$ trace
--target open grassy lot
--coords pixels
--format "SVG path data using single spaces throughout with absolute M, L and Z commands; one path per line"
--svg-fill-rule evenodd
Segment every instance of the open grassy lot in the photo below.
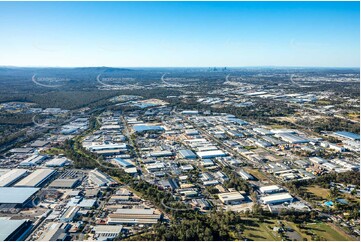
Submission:
M 275 129 L 286 128 L 284 127 L 286 126 L 277 124 L 273 124 L 271 126 L 270 124 L 267 128 L 271 129 Z
M 307 192 L 311 193 L 315 196 L 322 199 L 328 199 L 329 193 L 329 189 L 322 188 L 318 186 L 309 186 L 306 188 Z
M 306 233 L 306 230 L 317 235 L 321 240 L 332 241 L 346 241 L 355 240 L 349 236 L 344 232 L 340 229 L 333 225 L 329 223 L 316 223 L 312 224 L 307 224 L 305 229 L 300 230 Z
M 247 218 L 244 222 L 245 222 L 245 230 L 243 234 L 243 237 L 249 239 L 247 240 L 262 241 L 280 241 L 281 237 L 278 233 L 273 231 L 273 227 L 277 226 L 277 222 L 272 220 L 265 220 L 264 222 L 260 222 L 256 220 L 251 218 Z
M 258 170 L 257 169 L 245 168 L 244 170 L 249 173 L 255 177 L 259 180 L 261 181 L 262 180 L 268 180 L 267 177 Z
M 57 148 L 53 147 L 53 148 L 45 150 L 40 152 L 41 154 L 56 155 L 63 154 L 65 151 L 62 149 Z
M 326 223 L 322 222 L 318 223 L 310 223 L 301 228 L 294 223 L 290 221 L 282 220 L 266 220 L 261 222 L 255 218 L 242 218 L 245 229 L 243 232 L 243 237 L 248 240 L 261 241 L 278 241 L 282 240 L 281 235 L 273 230 L 274 227 L 280 227 L 280 222 L 284 225 L 286 229 L 291 229 L 291 231 L 285 232 L 285 234 L 289 240 L 306 240 L 310 241 L 316 238 L 320 240 L 327 241 L 351 241 L 356 240 L 348 235 L 343 231 L 339 228 L 331 223 Z

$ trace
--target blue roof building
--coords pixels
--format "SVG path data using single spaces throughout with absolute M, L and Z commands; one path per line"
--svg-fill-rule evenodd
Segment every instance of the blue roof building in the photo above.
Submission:
M 164 131 L 164 128 L 160 126 L 150 125 L 135 125 L 134 127 L 133 125 L 133 129 L 138 133 L 150 131 Z
M 358 134 L 353 133 L 345 131 L 338 131 L 334 133 L 335 135 L 345 138 L 353 140 L 360 140 L 360 135 Z
M 135 167 L 133 164 L 121 158 L 115 158 L 114 161 L 115 161 L 124 168 L 128 168 Z

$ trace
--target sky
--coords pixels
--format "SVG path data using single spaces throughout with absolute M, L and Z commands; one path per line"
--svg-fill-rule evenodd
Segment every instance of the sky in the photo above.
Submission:
M 60 66 L 64 67 L 97 66 L 128 67 L 215 67 L 270 66 L 311 66 L 334 67 L 360 67 L 360 7 L 359 2 L 0 2 L 0 66 Z

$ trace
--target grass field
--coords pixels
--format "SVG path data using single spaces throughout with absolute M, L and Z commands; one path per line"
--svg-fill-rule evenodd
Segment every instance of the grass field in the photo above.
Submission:
M 262 180 L 268 180 L 266 176 L 256 169 L 245 168 L 244 170 L 249 173 L 255 177 L 259 180 L 261 181 Z
M 329 193 L 329 189 L 322 188 L 318 186 L 309 186 L 305 189 L 309 192 L 320 198 L 325 200 L 328 199 Z
M 284 125 L 274 124 L 272 125 L 270 125 L 266 128 L 275 129 L 285 128 L 285 126 Z
M 275 221 L 269 220 L 263 222 L 259 222 L 253 219 L 249 218 L 247 218 L 246 224 L 246 228 L 243 234 L 243 237 L 249 239 L 247 240 L 262 241 L 280 241 L 281 237 L 278 233 L 273 231 L 273 227 L 277 226 Z
M 304 228 L 300 229 L 295 223 L 288 221 L 282 220 L 281 222 L 287 227 L 293 229 L 297 237 L 301 240 L 301 238 L 310 241 L 312 240 L 312 233 L 318 236 L 320 240 L 331 241 L 350 241 L 355 240 L 349 236 L 339 228 L 338 228 L 330 223 L 313 223 L 307 224 Z M 276 232 L 272 229 L 277 226 L 278 227 L 280 226 L 277 220 L 265 220 L 264 222 L 260 222 L 256 219 L 252 218 L 244 218 L 243 220 L 245 224 L 245 229 L 243 233 L 243 236 L 245 239 L 257 241 L 279 241 L 283 238 Z M 293 239 L 289 237 L 289 239 Z
M 64 150 L 63 149 L 55 148 L 50 148 L 52 149 L 48 149 L 40 152 L 40 153 L 52 155 L 56 155 L 63 154 L 64 152 Z
M 316 103 L 320 105 L 329 105 L 332 103 L 330 101 L 324 100 L 318 100 Z
M 331 224 L 325 223 L 317 223 L 313 224 L 309 224 L 306 226 L 307 230 L 311 231 L 312 232 L 319 236 L 321 240 L 332 241 L 348 241 L 353 240 L 353 239 L 340 229 L 336 227 Z M 303 228 L 302 231 L 304 231 Z

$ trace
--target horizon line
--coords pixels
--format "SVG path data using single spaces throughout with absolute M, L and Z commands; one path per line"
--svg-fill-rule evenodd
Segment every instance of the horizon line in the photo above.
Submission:
M 244 66 L 28 66 L 4 65 L 0 65 L 0 68 L 5 68 L 3 67 L 10 68 L 356 68 L 360 69 L 361 67 L 359 66 L 294 66 L 278 65 L 274 65 Z

